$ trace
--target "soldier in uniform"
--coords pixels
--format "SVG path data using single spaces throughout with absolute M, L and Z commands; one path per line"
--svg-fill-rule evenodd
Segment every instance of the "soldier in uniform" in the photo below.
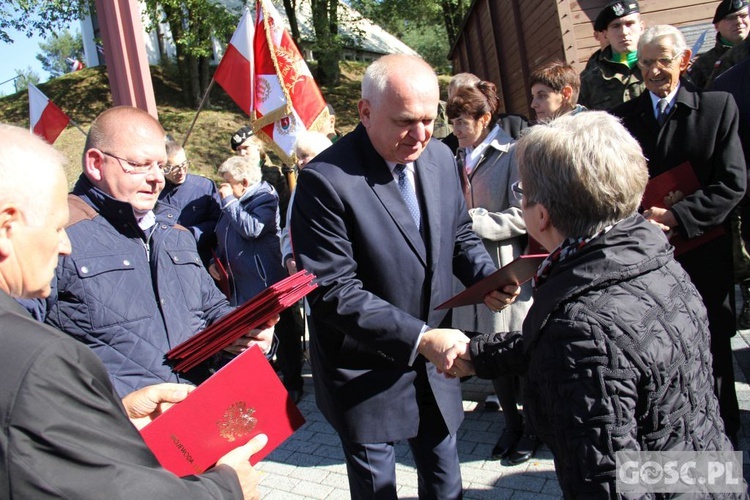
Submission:
M 750 0 L 723 0 L 717 8 L 713 19 L 713 23 L 717 31 L 715 47 L 699 57 L 693 64 L 689 72 L 690 77 L 697 88 L 702 89 L 707 89 L 712 74 L 719 60 L 733 47 L 740 43 L 747 37 L 749 29 L 748 16 L 748 7 Z
M 707 87 L 710 88 L 714 80 L 720 75 L 741 61 L 750 56 L 750 36 L 729 50 L 719 59 L 711 76 L 710 81 Z
M 608 4 L 597 17 L 595 28 L 604 28 L 604 34 L 610 45 L 602 50 L 595 63 L 581 74 L 581 89 L 578 102 L 589 109 L 600 110 L 608 110 L 641 94 L 644 88 L 643 79 L 637 64 L 637 44 L 643 29 L 639 6 L 636 0 L 618 0 Z

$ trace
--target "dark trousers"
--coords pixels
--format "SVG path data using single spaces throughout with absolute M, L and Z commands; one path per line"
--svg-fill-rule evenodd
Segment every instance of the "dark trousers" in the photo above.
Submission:
M 299 391 L 303 388 L 302 369 L 303 362 L 302 355 L 302 345 L 304 334 L 304 322 L 299 305 L 294 305 L 280 314 L 280 319 L 275 328 L 275 332 L 279 340 L 277 351 L 277 364 L 283 376 L 283 383 L 286 389 L 290 391 L 295 390 Z
M 423 432 L 419 433 L 416 437 L 408 440 L 418 472 L 418 493 L 420 499 L 450 500 L 463 498 L 459 462 L 456 445 L 456 436 L 446 433 Z M 395 468 L 395 455 L 393 443 L 375 443 L 365 444 L 355 443 L 341 436 L 342 445 L 346 459 L 351 498 L 355 500 L 375 499 L 380 500 L 397 500 Z
M 735 436 L 741 427 L 739 407 L 734 382 L 733 360 L 730 338 L 736 334 L 736 326 L 734 302 L 734 283 L 731 240 L 731 234 L 727 233 L 698 248 L 681 255 L 677 259 L 687 272 L 703 299 L 707 312 L 711 342 L 710 348 L 713 360 L 714 388 L 719 402 L 720 410 L 727 434 L 731 437 Z

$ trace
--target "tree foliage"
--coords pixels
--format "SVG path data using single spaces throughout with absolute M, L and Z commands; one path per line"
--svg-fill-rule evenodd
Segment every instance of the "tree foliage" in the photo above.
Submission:
M 223 6 L 208 0 L 144 0 L 151 19 L 168 24 L 176 47 L 177 67 L 180 82 L 186 102 L 198 105 L 211 80 L 210 61 L 213 56 L 213 46 L 212 35 L 223 42 L 228 42 L 239 21 L 237 14 L 229 11 Z M 160 40 L 160 47 L 164 46 L 163 33 L 157 30 Z M 148 29 L 157 29 L 157 22 L 147 24 Z
M 83 44 L 80 32 L 73 34 L 67 29 L 60 33 L 52 36 L 43 42 L 39 43 L 39 47 L 43 53 L 37 53 L 36 59 L 40 61 L 44 70 L 48 72 L 54 78 L 62 75 L 70 71 L 71 65 L 67 58 L 83 60 Z
M 15 90 L 16 92 L 23 91 L 27 89 L 29 83 L 36 85 L 39 83 L 40 79 L 39 75 L 30 67 L 25 70 L 21 70 L 17 69 L 15 70 L 17 77 L 14 81 Z
M 315 57 L 318 62 L 316 79 L 320 85 L 337 85 L 340 79 L 339 62 L 341 58 L 341 41 L 338 31 L 338 0 L 310 0 L 312 9 L 312 19 L 316 39 L 313 49 Z
M 64 28 L 72 21 L 81 19 L 88 6 L 89 0 L 3 0 L 0 4 L 0 42 L 12 44 L 13 40 L 7 31 L 16 30 L 25 33 L 28 38 L 37 35 L 44 38 Z
M 455 41 L 471 0 L 351 0 L 351 5 L 368 18 L 372 20 L 419 52 L 427 61 L 437 68 L 447 67 L 447 58 L 450 47 Z

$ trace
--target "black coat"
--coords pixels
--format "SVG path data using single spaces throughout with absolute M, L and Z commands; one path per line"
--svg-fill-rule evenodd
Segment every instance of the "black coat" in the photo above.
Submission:
M 0 417 L 3 426 L 0 435 L 0 499 L 43 499 L 62 498 L 82 500 L 95 499 L 142 498 L 185 500 L 190 499 L 228 499 L 241 497 L 240 485 L 235 472 L 227 466 L 220 466 L 198 477 L 192 476 L 182 479 L 162 468 L 129 420 L 102 364 L 89 348 L 54 329 L 34 320 L 4 292 L 0 291 Z
M 701 299 L 682 267 L 674 261 L 671 250 L 660 230 L 637 214 L 624 220 L 568 258 L 554 264 L 547 279 L 538 285 L 533 305 L 524 323 L 523 336 L 515 335 L 501 343 L 502 334 L 480 336 L 471 341 L 471 355 L 478 375 L 484 379 L 527 370 L 526 411 L 536 431 L 554 454 L 557 475 L 565 497 L 609 497 L 615 494 L 615 452 L 622 450 L 731 450 L 714 394 L 706 314 Z

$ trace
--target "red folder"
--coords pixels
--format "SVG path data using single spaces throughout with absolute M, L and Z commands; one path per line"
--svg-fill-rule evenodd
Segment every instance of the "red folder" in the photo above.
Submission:
M 519 285 L 526 282 L 533 277 L 539 266 L 547 256 L 547 254 L 537 254 L 535 255 L 523 255 L 508 264 L 504 266 L 494 273 L 481 280 L 435 308 L 437 310 L 482 303 L 485 296 L 492 291 L 500 289 L 507 285 Z
M 656 207 L 669 209 L 672 205 L 701 188 L 701 185 L 689 160 L 649 180 L 640 205 L 645 209 Z M 702 245 L 725 233 L 723 226 L 718 226 L 705 232 L 699 237 L 688 239 L 683 238 L 677 231 L 673 231 L 669 239 L 671 244 L 675 247 L 675 255 L 679 255 Z
M 218 280 L 215 280 L 218 288 L 229 299 L 231 295 L 231 288 L 230 284 L 229 275 L 223 263 L 212 249 L 212 254 L 215 265 L 220 277 Z
M 191 369 L 228 346 L 252 329 L 260 327 L 276 315 L 299 301 L 317 286 L 313 281 L 314 275 L 305 271 L 300 271 L 269 287 L 236 309 L 186 341 L 166 353 L 167 359 L 173 362 L 173 371 L 184 372 Z
M 141 430 L 142 437 L 163 467 L 179 476 L 200 474 L 215 464 L 218 459 L 233 449 L 248 442 L 252 437 L 262 433 L 268 435 L 268 444 L 250 459 L 253 465 L 271 452 L 306 421 L 290 397 L 260 349 L 255 346 L 238 356 L 218 371 L 187 396 L 186 400 L 170 408 Z

